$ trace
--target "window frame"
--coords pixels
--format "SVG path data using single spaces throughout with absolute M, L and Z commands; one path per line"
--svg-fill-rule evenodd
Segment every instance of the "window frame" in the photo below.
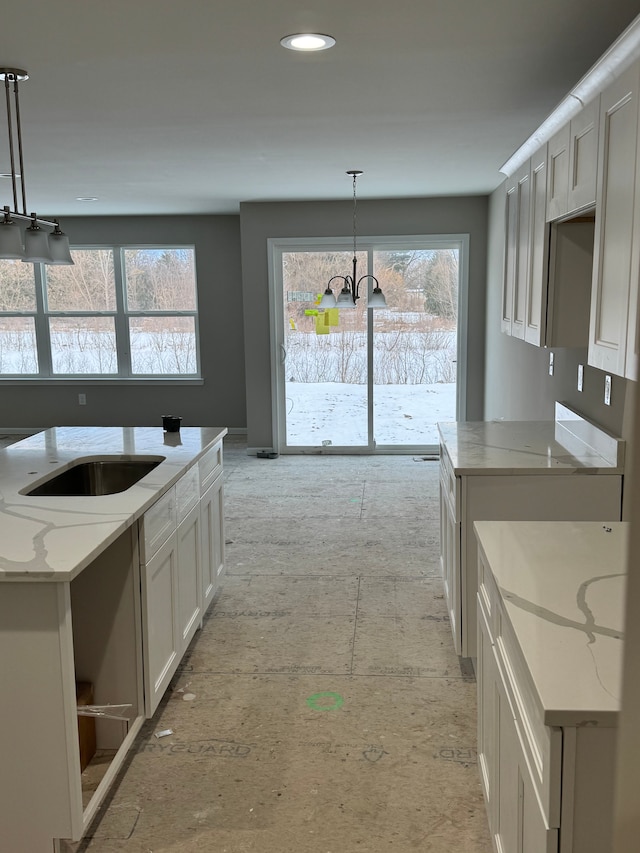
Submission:
M 48 308 L 45 264 L 34 263 L 35 310 L 8 311 L 0 310 L 0 319 L 18 317 L 33 318 L 36 341 L 36 353 L 38 364 L 38 373 L 22 374 L 0 374 L 0 384 L 76 384 L 80 383 L 113 384 L 203 384 L 201 369 L 198 297 L 197 262 L 195 245 L 178 243 L 172 244 L 109 243 L 72 246 L 70 251 L 111 251 L 113 259 L 115 310 L 52 310 Z M 129 310 L 127 306 L 125 263 L 125 251 L 140 251 L 150 250 L 159 251 L 188 250 L 192 252 L 195 290 L 195 308 L 188 310 L 161 310 L 153 311 Z M 194 328 L 196 373 L 131 373 L 130 320 L 138 318 L 158 318 L 164 316 L 193 318 Z M 117 373 L 54 373 L 50 329 L 50 319 L 59 318 L 87 317 L 105 317 L 114 319 L 115 350 Z

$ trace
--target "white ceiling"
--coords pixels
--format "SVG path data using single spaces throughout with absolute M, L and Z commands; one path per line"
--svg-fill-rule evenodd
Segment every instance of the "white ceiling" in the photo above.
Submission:
M 367 173 L 358 182 L 359 199 L 488 193 L 501 182 L 500 167 L 640 11 L 638 0 L 411 0 L 80 0 L 16 0 L 4 4 L 0 20 L 0 66 L 26 68 L 31 78 L 20 86 L 28 209 L 47 215 L 235 213 L 241 201 L 349 198 L 352 189 L 345 170 L 359 168 Z M 282 49 L 280 37 L 303 30 L 332 34 L 337 43 L 332 50 L 306 55 Z M 9 171 L 4 109 L 0 113 L 0 173 Z M 9 180 L 0 179 L 0 204 L 12 203 Z M 77 196 L 98 196 L 97 202 L 77 202 Z

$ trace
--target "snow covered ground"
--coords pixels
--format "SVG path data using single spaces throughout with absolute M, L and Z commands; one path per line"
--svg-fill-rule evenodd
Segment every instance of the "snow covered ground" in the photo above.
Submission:
M 366 386 L 331 382 L 319 383 L 286 382 L 286 410 L 287 442 L 289 446 L 320 446 L 328 444 L 335 446 L 367 446 L 367 415 Z M 377 385 L 374 390 L 374 437 L 378 445 L 438 445 L 437 421 L 456 421 L 456 385 L 440 383 L 431 385 Z

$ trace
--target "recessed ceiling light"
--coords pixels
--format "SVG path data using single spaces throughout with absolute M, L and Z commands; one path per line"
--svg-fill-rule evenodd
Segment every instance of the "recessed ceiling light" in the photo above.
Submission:
M 329 35 L 313 33 L 301 33 L 285 36 L 280 41 L 281 45 L 287 49 L 310 52 L 328 49 L 335 45 L 335 39 Z
M 90 202 L 97 201 L 99 197 L 76 197 L 76 200 L 82 202 Z

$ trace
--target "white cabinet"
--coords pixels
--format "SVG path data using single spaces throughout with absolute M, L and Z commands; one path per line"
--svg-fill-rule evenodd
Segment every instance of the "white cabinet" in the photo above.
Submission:
M 507 234 L 506 245 L 503 288 L 503 307 L 502 330 L 513 337 L 524 338 L 526 294 L 528 274 L 530 207 L 531 184 L 530 179 L 530 160 L 517 173 L 513 175 L 507 188 L 505 213 Z
M 459 482 L 446 467 L 446 463 L 442 463 L 440 470 L 440 566 L 448 612 L 454 640 L 456 654 L 461 654 L 460 640 L 459 611 L 460 593 L 459 589 L 460 577 L 460 523 L 457 515 L 456 502 L 456 490 Z
M 224 565 L 224 519 L 222 453 L 222 440 L 204 454 L 197 465 L 192 466 L 145 514 L 140 522 L 145 700 L 146 716 L 152 717 L 196 631 L 201 626 L 204 613 L 213 599 Z M 202 482 L 207 486 L 206 490 L 201 496 Z
M 546 213 L 548 221 L 556 220 L 594 206 L 596 202 L 596 192 L 598 140 L 599 97 L 585 105 L 581 111 L 548 141 L 548 171 Z
M 514 337 L 522 339 L 539 346 L 545 343 L 547 300 L 549 230 L 546 220 L 547 150 L 546 144 L 510 179 L 507 188 L 505 213 L 506 235 L 503 289 L 502 331 Z
M 615 743 L 615 727 L 596 721 L 578 722 L 581 713 L 555 709 L 567 722 L 560 725 L 545 725 L 543 704 L 527 665 L 521 643 L 509 620 L 502 596 L 482 547 L 478 563 L 478 655 L 477 678 L 478 702 L 478 763 L 491 836 L 496 853 L 611 853 Z M 540 632 L 528 629 L 526 619 L 521 623 L 523 640 L 529 643 L 530 653 L 538 659 L 541 654 Z M 566 646 L 559 640 L 554 657 L 560 669 Z M 518 590 L 508 589 L 508 601 L 518 601 Z M 523 600 L 522 606 L 534 605 Z
M 179 621 L 178 597 L 177 543 L 175 529 L 142 567 L 142 590 L 145 690 L 146 717 L 152 716 L 165 692 L 182 656 L 182 645 Z
M 203 613 L 207 610 L 212 601 L 224 571 L 224 506 L 223 477 L 220 473 L 203 495 L 200 502 L 202 557 L 202 585 Z
M 634 342 L 635 338 L 635 316 L 629 313 L 631 292 L 634 292 L 632 307 L 636 304 L 637 276 L 638 268 L 632 268 L 632 255 L 638 251 L 637 219 L 636 176 L 638 126 L 638 94 L 640 82 L 640 65 L 636 63 L 628 69 L 601 95 L 600 107 L 599 158 L 593 273 L 589 336 L 588 363 L 600 369 L 622 376 L 635 374 Z
M 4 583 L 0 597 L 0 623 L 2 627 L 0 666 L 5 687 L 0 691 L 0 717 L 2 721 L 2 772 L 0 776 L 0 846 L 1 850 L 52 853 L 54 837 L 78 840 L 89 826 L 144 722 L 140 618 L 140 590 L 136 527 L 127 530 L 72 581 Z M 78 680 L 92 683 L 95 704 L 128 704 L 123 720 L 96 720 L 96 757 L 81 774 L 75 685 Z

